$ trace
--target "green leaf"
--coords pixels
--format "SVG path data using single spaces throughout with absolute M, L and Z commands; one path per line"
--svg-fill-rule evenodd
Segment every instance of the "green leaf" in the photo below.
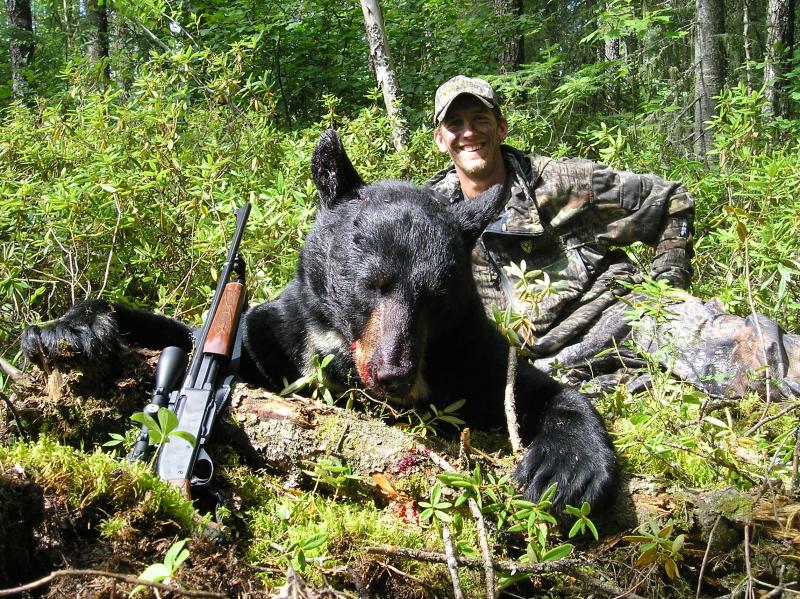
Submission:
M 452 413 L 460 409 L 464 405 L 466 401 L 465 399 L 461 399 L 446 406 L 442 411 L 444 413 Z
M 449 514 L 443 511 L 437 509 L 436 511 L 435 509 L 435 515 L 437 519 L 441 521 L 446 523 L 450 523 L 452 520 L 452 516 Z
M 657 557 L 657 553 L 655 548 L 651 548 L 640 555 L 636 562 L 635 561 L 634 567 L 643 567 L 651 564 L 655 562 Z
M 664 563 L 665 572 L 670 579 L 675 579 L 679 574 L 677 565 L 675 561 L 671 557 L 667 557 Z
M 182 540 L 178 541 L 172 545 L 166 554 L 164 559 L 164 563 L 170 570 L 172 572 L 185 560 L 189 553 L 183 549 L 188 540 L 187 538 Z M 179 558 L 182 554 L 182 550 L 187 554 L 180 559 Z
M 117 446 L 125 442 L 125 436 L 115 433 L 108 434 L 112 437 L 112 439 L 102 444 L 105 447 L 112 447 Z
M 165 564 L 161 563 L 158 563 L 149 565 L 141 574 L 137 575 L 139 579 L 155 582 L 159 582 L 169 577 L 172 574 Z
M 552 501 L 556 494 L 558 489 L 557 483 L 553 483 L 548 487 L 542 495 L 539 501 L 540 503 L 543 501 Z
M 168 435 L 171 437 L 177 437 L 182 439 L 186 441 L 190 446 L 194 447 L 196 444 L 196 437 L 192 434 L 186 431 L 173 431 Z
M 570 539 L 576 536 L 577 534 L 582 533 L 585 527 L 584 521 L 579 519 L 574 523 L 569 532 L 568 537 Z
M 144 412 L 138 412 L 131 415 L 131 420 L 139 423 L 146 427 L 149 435 L 149 443 L 152 445 L 160 445 L 163 441 L 163 437 L 158 423 L 148 414 Z
M 595 541 L 599 541 L 599 536 L 598 531 L 595 525 L 592 521 L 587 519 L 586 522 L 587 527 L 589 528 L 595 540 Z
M 542 562 L 553 561 L 565 558 L 571 554 L 574 548 L 574 545 L 566 543 L 558 546 L 550 550 L 543 554 L 541 560 Z
M 160 407 L 157 414 L 159 424 L 162 435 L 166 438 L 175 430 L 179 422 L 177 415 L 171 410 L 165 407 Z
M 324 532 L 320 532 L 313 535 L 307 539 L 302 543 L 302 549 L 306 551 L 317 548 L 322 545 L 327 541 L 328 537 L 328 533 Z

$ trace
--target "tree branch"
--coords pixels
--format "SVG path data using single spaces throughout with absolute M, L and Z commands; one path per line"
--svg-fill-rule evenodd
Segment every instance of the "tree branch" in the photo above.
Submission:
M 105 577 L 136 585 L 142 585 L 188 597 L 216 598 L 225 599 L 226 594 L 209 591 L 191 590 L 141 579 L 134 576 L 98 570 L 63 569 L 55 571 L 44 577 L 32 582 L 15 588 L 5 589 L 0 589 L 0 597 L 15 595 L 47 585 L 57 578 L 72 577 Z
M 514 572 L 541 575 L 556 573 L 560 572 L 574 577 L 593 589 L 612 596 L 626 597 L 633 599 L 644 599 L 640 596 L 627 591 L 613 584 L 594 579 L 580 569 L 581 561 L 576 559 L 564 559 L 538 563 L 523 563 L 505 559 L 497 559 L 492 561 L 492 567 L 498 571 Z M 402 547 L 385 545 L 365 548 L 365 553 L 401 557 L 431 563 L 447 563 L 447 556 L 443 553 L 421 549 L 411 549 Z M 459 566 L 471 568 L 482 568 L 484 563 L 481 559 L 462 556 L 456 556 L 456 561 Z

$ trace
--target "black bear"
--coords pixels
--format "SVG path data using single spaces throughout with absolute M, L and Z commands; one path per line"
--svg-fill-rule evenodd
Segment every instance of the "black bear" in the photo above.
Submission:
M 250 384 L 275 389 L 313 369 L 313 357 L 334 354 L 326 375 L 344 385 L 354 380 L 374 394 L 408 405 L 426 402 L 444 404 L 466 398 L 461 415 L 469 426 L 482 429 L 505 426 L 504 398 L 508 345 L 485 316 L 471 273 L 470 253 L 482 230 L 501 209 L 500 185 L 472 200 L 444 208 L 427 191 L 405 182 L 389 181 L 366 185 L 353 167 L 335 130 L 323 132 L 312 157 L 312 173 L 321 201 L 315 224 L 307 237 L 294 278 L 276 300 L 253 307 L 244 314 L 244 334 L 240 378 Z M 555 509 L 588 501 L 596 508 L 610 500 L 617 487 L 616 458 L 602 420 L 586 398 L 520 360 L 514 392 L 523 441 L 531 445 L 515 473 L 527 497 L 535 499 L 553 482 L 559 483 Z M 111 361 L 127 343 L 159 349 L 172 344 L 191 350 L 192 329 L 166 317 L 94 299 L 74 306 L 58 321 L 42 329 L 30 326 L 23 335 L 22 348 L 33 362 Z

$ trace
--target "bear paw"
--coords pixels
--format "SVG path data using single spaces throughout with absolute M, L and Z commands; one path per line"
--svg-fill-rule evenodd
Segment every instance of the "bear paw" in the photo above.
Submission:
M 56 321 L 44 327 L 30 326 L 23 332 L 21 340 L 21 350 L 31 362 L 45 369 L 56 367 L 76 368 L 82 370 L 115 361 L 123 347 L 120 337 L 119 328 L 113 307 L 107 301 L 97 300 L 88 300 L 75 305 Z

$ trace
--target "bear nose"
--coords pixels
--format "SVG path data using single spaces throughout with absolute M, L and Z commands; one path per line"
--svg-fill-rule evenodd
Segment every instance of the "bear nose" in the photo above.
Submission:
M 410 391 L 414 381 L 413 373 L 411 368 L 397 365 L 386 364 L 380 367 L 376 373 L 376 379 L 380 387 L 389 394 L 398 397 L 405 397 Z

